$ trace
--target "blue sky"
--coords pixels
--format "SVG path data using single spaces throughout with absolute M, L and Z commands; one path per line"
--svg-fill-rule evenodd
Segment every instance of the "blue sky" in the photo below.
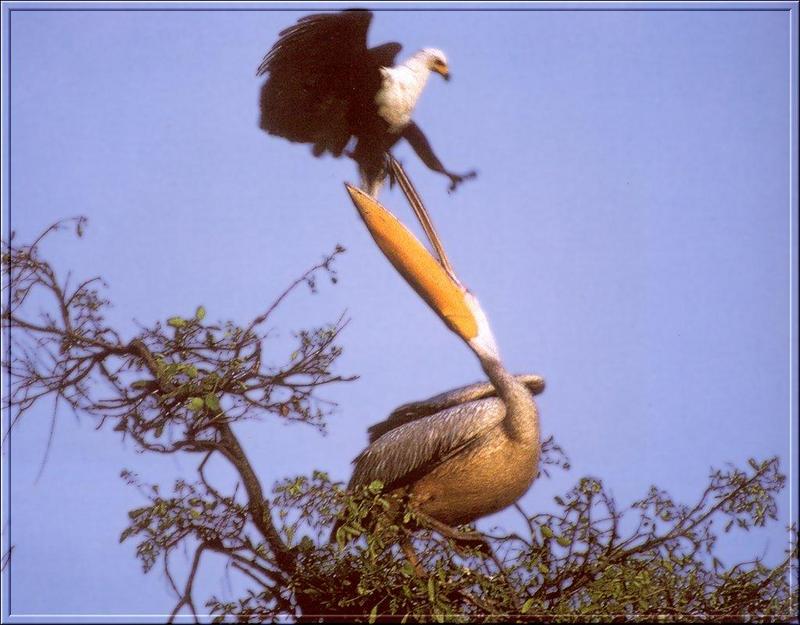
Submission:
M 621 503 L 631 503 L 655 483 L 688 503 L 702 492 L 710 468 L 779 454 L 784 470 L 796 465 L 797 402 L 796 267 L 796 164 L 790 164 L 790 118 L 797 113 L 796 86 L 789 85 L 797 50 L 791 3 L 773 3 L 758 11 L 544 11 L 542 5 L 515 5 L 519 11 L 380 11 L 373 21 L 369 42 L 401 41 L 404 56 L 429 45 L 446 51 L 454 78 L 449 84 L 432 77 L 414 115 L 448 169 L 480 173 L 449 196 L 446 179 L 427 170 L 404 144 L 396 150 L 428 205 L 458 274 L 483 303 L 509 370 L 542 374 L 549 385 L 539 401 L 544 435 L 554 434 L 570 456 L 573 470 L 536 483 L 521 502 L 528 511 L 544 510 L 582 475 L 599 476 Z M 339 242 L 348 249 L 338 264 L 340 283 L 293 295 L 274 317 L 274 353 L 287 355 L 292 331 L 349 315 L 338 372 L 360 374 L 359 381 L 324 392 L 341 406 L 326 435 L 266 420 L 237 429 L 267 489 L 278 478 L 320 469 L 346 481 L 351 460 L 366 444 L 366 428 L 398 405 L 482 378 L 477 359 L 406 286 L 376 249 L 341 186 L 358 178 L 350 160 L 313 159 L 308 148 L 265 135 L 257 128 L 258 64 L 279 31 L 304 14 L 303 10 L 198 12 L 22 11 L 19 2 L 3 6 L 4 119 L 4 161 L 3 230 L 28 241 L 56 219 L 83 213 L 90 221 L 83 240 L 60 234 L 44 248 L 55 265 L 80 277 L 101 273 L 110 285 L 111 319 L 130 336 L 143 325 L 205 306 L 210 319 L 250 320 L 290 282 Z M 196 457 L 141 457 L 113 431 L 96 432 L 91 422 L 61 414 L 48 466 L 36 483 L 49 423 L 48 407 L 28 416 L 2 451 L 14 474 L 3 495 L 15 550 L 11 575 L 13 615 L 162 615 L 175 603 L 160 572 L 142 575 L 133 542 L 117 543 L 129 510 L 143 502 L 118 476 L 123 467 L 164 485 L 192 472 Z M 773 562 L 785 549 L 795 470 L 772 529 L 724 537 L 721 549 L 732 558 L 765 554 Z M 202 576 L 199 596 L 230 593 L 218 562 L 210 561 Z M 411 215 L 398 191 L 384 192 L 382 202 L 413 228 Z M 478 522 L 483 529 L 517 522 L 508 512 Z

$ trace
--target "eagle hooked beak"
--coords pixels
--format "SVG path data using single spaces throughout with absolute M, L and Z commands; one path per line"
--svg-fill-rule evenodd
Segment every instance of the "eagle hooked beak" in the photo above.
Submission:
M 450 73 L 449 68 L 446 62 L 438 58 L 432 60 L 429 66 L 430 70 L 439 74 L 443 77 L 445 81 L 449 81 L 451 77 Z
M 377 245 L 395 268 L 424 301 L 431 307 L 450 329 L 471 345 L 480 335 L 490 338 L 491 334 L 484 315 L 476 300 L 451 273 L 447 272 L 415 236 L 395 216 L 369 195 L 347 183 L 346 187 L 357 210 Z

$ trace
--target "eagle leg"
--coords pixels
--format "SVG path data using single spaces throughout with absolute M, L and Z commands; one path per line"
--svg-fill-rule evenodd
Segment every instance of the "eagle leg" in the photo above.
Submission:
M 416 123 L 412 121 L 404 128 L 402 135 L 405 138 L 422 161 L 432 170 L 445 175 L 450 179 L 451 183 L 448 191 L 453 192 L 459 184 L 466 180 L 473 178 L 477 176 L 477 172 L 473 170 L 464 174 L 457 174 L 446 169 L 434 152 L 429 142 L 424 134 Z
M 442 172 L 450 178 L 451 182 L 448 191 L 452 193 L 452 192 L 456 190 L 457 186 L 466 180 L 471 179 L 477 177 L 477 171 L 472 170 L 461 175 L 446 171 Z

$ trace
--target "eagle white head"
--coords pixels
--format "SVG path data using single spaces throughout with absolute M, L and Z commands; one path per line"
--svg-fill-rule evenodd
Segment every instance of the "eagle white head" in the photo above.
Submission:
M 438 73 L 446 80 L 450 80 L 450 75 L 447 60 L 445 55 L 441 50 L 434 48 L 425 48 L 419 53 L 424 59 L 429 70 Z
M 442 51 L 434 48 L 426 48 L 418 51 L 402 64 L 392 68 L 386 67 L 380 68 L 382 76 L 382 84 L 374 99 L 378 109 L 378 113 L 388 124 L 391 132 L 398 133 L 411 121 L 412 113 L 422 93 L 431 72 L 436 72 L 449 81 L 450 76 L 446 58 Z

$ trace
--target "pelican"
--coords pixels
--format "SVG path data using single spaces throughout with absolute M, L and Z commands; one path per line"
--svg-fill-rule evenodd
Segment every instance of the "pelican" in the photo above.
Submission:
M 453 273 L 438 263 L 409 230 L 371 196 L 352 186 L 346 185 L 352 200 L 378 246 L 412 288 L 468 346 L 478 359 L 489 381 L 464 387 L 399 407 L 385 420 L 369 428 L 369 446 L 354 459 L 354 469 L 348 488 L 352 490 L 378 480 L 383 483 L 385 492 L 406 496 L 413 510 L 441 533 L 506 508 L 526 493 L 537 475 L 541 449 L 539 415 L 533 396 L 544 390 L 544 379 L 534 375 L 513 376 L 504 367 L 487 318 L 474 295 L 463 287 Z

